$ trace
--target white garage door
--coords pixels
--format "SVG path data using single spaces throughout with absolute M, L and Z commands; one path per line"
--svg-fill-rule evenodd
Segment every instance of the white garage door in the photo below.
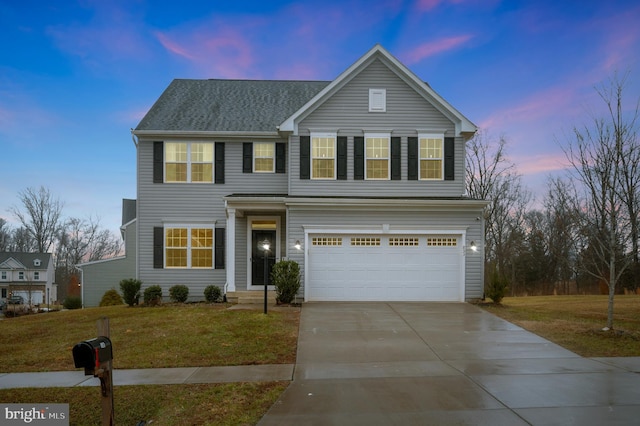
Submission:
M 309 234 L 308 281 L 306 289 L 308 301 L 463 301 L 463 286 L 461 270 L 462 262 L 461 236 L 421 235 L 335 235 Z

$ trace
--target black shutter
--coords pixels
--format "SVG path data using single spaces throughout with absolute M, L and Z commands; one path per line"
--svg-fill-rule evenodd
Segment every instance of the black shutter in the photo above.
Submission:
M 243 173 L 252 173 L 253 169 L 253 143 L 249 142 L 245 142 L 243 145 Z
M 162 269 L 164 265 L 164 227 L 153 227 L 153 267 L 156 269 Z
M 418 165 L 419 161 L 418 158 L 419 154 L 418 137 L 408 137 L 408 180 L 418 180 L 418 173 L 419 169 Z
M 354 180 L 364 180 L 364 137 L 360 136 L 354 138 Z
M 275 143 L 275 173 L 286 173 L 286 143 Z
M 455 160 L 454 137 L 444 137 L 444 180 L 455 180 Z
M 401 180 L 401 137 L 391 137 L 391 180 Z
M 310 179 L 310 136 L 300 136 L 300 179 Z
M 226 228 L 215 228 L 215 252 L 214 254 L 215 258 L 215 262 L 214 269 L 225 269 L 225 250 L 226 244 L 225 240 Z
M 153 141 L 153 183 L 164 183 L 164 145 L 162 141 Z
M 225 142 L 215 142 L 215 184 L 225 184 Z
M 347 136 L 338 136 L 337 139 L 337 180 L 347 180 Z

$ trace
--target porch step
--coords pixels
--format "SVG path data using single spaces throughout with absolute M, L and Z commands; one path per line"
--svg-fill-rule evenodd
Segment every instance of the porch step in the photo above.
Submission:
M 242 304 L 264 304 L 264 291 L 237 291 L 235 292 L 227 292 L 227 302 L 231 303 Z M 268 291 L 267 296 L 267 304 L 276 304 L 276 291 Z

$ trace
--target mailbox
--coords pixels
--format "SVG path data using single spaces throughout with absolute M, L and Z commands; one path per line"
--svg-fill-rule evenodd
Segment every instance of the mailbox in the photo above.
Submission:
M 112 345 L 110 339 L 107 337 L 102 336 L 81 342 L 75 345 L 72 350 L 75 366 L 77 368 L 84 368 L 86 376 L 87 375 L 95 374 L 95 370 L 99 369 L 101 363 L 112 360 Z

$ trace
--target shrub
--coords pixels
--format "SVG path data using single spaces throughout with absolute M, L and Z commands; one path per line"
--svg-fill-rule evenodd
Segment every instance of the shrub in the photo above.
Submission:
M 188 299 L 189 290 L 187 286 L 183 285 L 173 285 L 169 290 L 170 298 L 174 301 L 180 303 L 184 303 Z
M 204 292 L 205 300 L 210 303 L 215 303 L 220 301 L 222 296 L 222 292 L 220 288 L 220 287 L 214 285 L 210 285 L 205 288 Z
M 494 268 L 490 278 L 489 283 L 486 290 L 486 296 L 490 298 L 495 304 L 500 304 L 502 299 L 504 298 L 508 289 L 508 282 L 505 277 L 504 277 Z
M 145 305 L 154 306 L 161 304 L 162 298 L 162 288 L 158 285 L 152 285 L 144 290 L 144 301 Z
M 271 274 L 272 282 L 276 290 L 276 299 L 277 303 L 287 304 L 293 301 L 300 287 L 300 271 L 298 263 L 294 261 L 288 261 L 284 260 L 276 263 L 273 268 Z
M 64 300 L 63 304 L 63 308 L 71 310 L 74 309 L 78 309 L 82 308 L 82 301 L 80 297 L 74 296 L 69 296 Z
M 113 288 L 106 292 L 101 299 L 99 306 L 101 307 L 106 306 L 115 306 L 124 304 L 123 300 L 119 293 Z
M 121 289 L 124 301 L 126 303 L 130 306 L 136 305 L 139 303 L 140 293 L 142 282 L 139 280 L 133 278 L 120 281 L 120 289 Z

